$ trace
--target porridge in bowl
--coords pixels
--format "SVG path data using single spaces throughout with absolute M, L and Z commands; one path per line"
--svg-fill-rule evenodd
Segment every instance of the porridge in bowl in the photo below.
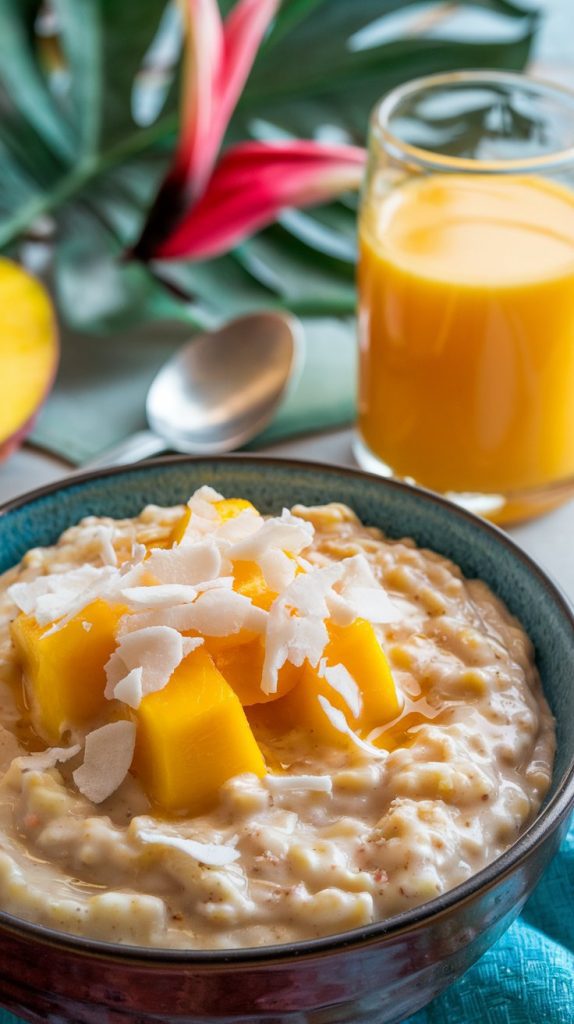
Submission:
M 33 550 L 3 578 L 0 612 L 0 756 L 0 906 L 16 916 L 93 938 L 157 947 L 224 948 L 291 942 L 359 927 L 413 907 L 461 883 L 508 848 L 537 812 L 550 784 L 555 741 L 553 719 L 543 696 L 530 642 L 521 627 L 483 582 L 465 579 L 454 564 L 408 540 L 390 541 L 341 505 L 294 509 L 266 519 L 246 500 L 224 497 L 204 486 L 182 508 L 147 507 L 135 520 L 85 519 L 50 548 Z

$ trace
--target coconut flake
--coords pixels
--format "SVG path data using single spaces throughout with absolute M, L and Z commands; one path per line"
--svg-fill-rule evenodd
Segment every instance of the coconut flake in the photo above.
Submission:
M 233 576 L 221 576 L 215 579 L 203 581 L 195 585 L 195 589 L 198 594 L 213 589 L 233 589 L 234 580 Z
M 314 533 L 313 525 L 292 515 L 288 510 L 284 509 L 280 517 L 274 517 L 264 521 L 260 529 L 251 535 L 233 545 L 229 551 L 229 557 L 233 560 L 252 560 L 259 564 L 260 557 L 266 554 L 270 548 L 275 548 L 290 554 L 296 555 L 309 546 L 313 539 Z
M 193 511 L 199 506 L 208 505 L 213 514 L 212 518 L 218 518 L 217 510 L 212 507 L 216 502 L 224 500 L 224 496 L 208 485 L 202 485 L 192 494 L 187 503 L 188 507 Z
M 318 668 L 318 673 L 320 677 L 324 678 L 331 688 L 335 690 L 343 699 L 354 717 L 358 718 L 361 712 L 363 703 L 360 690 L 355 680 L 343 664 L 337 664 L 333 666 L 328 666 L 325 659 L 322 659 Z
M 120 595 L 131 605 L 135 607 L 147 607 L 158 608 L 190 603 L 197 597 L 197 590 L 189 585 L 172 583 L 147 586 L 123 588 Z
M 261 632 L 265 630 L 268 615 L 266 611 L 253 605 L 250 599 L 232 590 L 224 588 L 215 588 L 200 594 L 194 603 L 183 611 L 180 621 L 185 622 L 185 630 L 193 629 L 206 636 L 227 636 L 236 634 L 244 628 Z
M 273 604 L 269 613 L 266 633 L 264 662 L 261 685 L 263 692 L 267 694 L 277 693 L 278 672 L 287 660 L 300 667 L 306 659 L 313 667 L 319 663 L 329 638 L 324 619 L 329 615 L 325 596 L 332 591 L 333 584 L 344 574 L 342 563 L 335 563 L 295 577 Z
M 112 601 L 118 597 L 120 582 L 122 578 L 120 570 L 114 567 L 107 566 L 97 570 L 100 576 L 78 594 L 58 607 L 45 598 L 41 598 L 36 608 L 35 616 L 39 625 L 46 625 L 52 622 L 51 626 L 43 635 L 44 639 L 64 628 L 67 624 L 89 605 L 99 599 Z
M 232 590 L 233 577 L 221 577 L 216 580 L 197 585 L 198 597 L 193 604 L 155 608 L 148 611 L 122 617 L 118 625 L 118 635 L 121 639 L 124 635 L 145 629 L 165 625 L 181 633 L 189 632 L 193 630 L 203 633 L 207 636 L 221 636 L 236 633 L 245 628 L 261 633 L 265 631 L 267 612 L 253 605 L 248 598 Z
M 115 535 L 115 529 L 113 525 L 102 524 L 98 524 L 86 529 L 86 539 L 93 539 L 97 544 L 99 548 L 99 553 L 104 565 L 118 566 L 117 554 L 114 547 L 113 542 Z
M 216 530 L 216 536 L 217 540 L 224 540 L 232 544 L 247 538 L 261 529 L 264 521 L 256 510 L 247 508 L 242 510 L 238 515 L 224 521 Z
M 142 668 L 141 686 L 143 695 L 160 690 L 165 686 L 185 655 L 183 639 L 179 632 L 169 626 L 157 625 L 121 635 L 118 646 L 105 665 L 107 683 L 104 696 L 109 699 L 115 696 L 115 691 L 119 682 L 134 669 Z
M 94 596 L 106 590 L 112 581 L 118 578 L 118 570 L 111 566 L 99 567 L 86 565 L 81 567 L 61 573 L 56 573 L 27 582 L 17 582 L 8 588 L 7 594 L 20 610 L 29 615 L 33 615 L 40 626 L 46 625 L 68 614 L 72 607 L 79 611 L 94 599 Z
M 344 562 L 338 562 L 325 567 L 315 568 L 310 572 L 299 574 L 281 595 L 281 602 L 302 615 L 312 615 L 324 618 L 328 616 L 327 596 L 331 591 L 334 584 L 341 579 L 344 573 Z
M 296 564 L 293 558 L 288 556 L 280 549 L 272 548 L 260 556 L 259 564 L 266 584 L 272 592 L 281 593 L 295 578 L 296 570 Z
M 240 855 L 237 850 L 224 844 L 218 844 L 206 843 L 194 840 L 166 834 L 150 830 L 140 829 L 137 833 L 138 839 L 144 843 L 173 848 L 208 866 L 218 867 L 227 865 L 237 860 Z
M 217 510 L 214 506 L 215 502 L 223 499 L 215 490 L 207 486 L 199 488 L 190 498 L 187 505 L 190 510 L 191 515 L 178 548 L 189 546 L 207 534 L 214 532 L 220 520 Z
M 146 570 L 152 574 L 161 584 L 175 584 L 194 585 L 199 582 L 215 579 L 219 576 L 222 568 L 222 561 L 219 549 L 211 538 L 184 545 L 180 545 L 171 549 L 155 549 L 146 562 Z
M 119 700 L 134 709 L 138 708 L 141 702 L 143 695 L 143 688 L 142 684 L 143 670 L 141 666 L 133 669 L 118 682 L 114 688 L 113 693 L 114 698 Z
M 328 597 L 329 610 L 334 622 L 339 625 L 346 625 L 355 618 L 363 618 L 373 623 L 381 624 L 395 621 L 400 618 L 401 614 L 390 597 L 376 578 L 368 561 L 363 554 L 344 559 L 342 563 L 344 571 L 341 581 L 336 587 L 337 593 Z
M 23 582 L 16 582 L 7 588 L 7 595 L 22 613 L 28 615 L 32 614 L 35 609 L 37 601 L 39 597 L 52 592 L 53 588 L 53 576 L 41 576 L 34 580 Z
M 86 737 L 83 764 L 73 772 L 73 779 L 80 792 L 94 803 L 101 803 L 116 791 L 124 780 L 131 764 L 135 747 L 136 727 L 133 722 L 119 721 L 107 724 L 89 733 Z
M 387 757 L 387 751 L 382 750 L 363 740 L 354 732 L 348 724 L 344 714 L 340 710 L 336 708 L 323 696 L 319 695 L 318 700 L 326 716 L 333 727 L 342 734 L 347 735 L 358 749 L 371 755 L 382 759 Z
M 131 562 L 133 566 L 141 564 L 147 556 L 147 546 L 134 540 L 132 541 L 131 556 Z
M 332 781 L 330 777 L 326 775 L 315 775 L 281 776 L 268 774 L 263 780 L 271 792 L 281 793 L 287 791 L 302 791 L 323 792 L 331 795 L 332 791 Z
M 56 766 L 56 764 L 65 762 L 69 760 L 79 753 L 82 748 L 78 745 L 74 745 L 66 748 L 54 747 L 44 751 L 18 757 L 18 764 L 22 770 L 46 770 Z
M 277 693 L 278 673 L 287 660 L 300 667 L 306 659 L 314 666 L 319 662 L 329 637 L 324 621 L 318 617 L 309 615 L 305 617 L 290 614 L 279 598 L 274 603 L 268 615 L 268 623 L 266 632 L 264 666 L 262 671 L 261 690 L 267 694 Z
M 382 588 L 350 587 L 345 593 L 345 599 L 354 612 L 356 617 L 364 619 L 372 623 L 381 624 L 397 621 L 400 617 L 400 613 L 389 596 Z

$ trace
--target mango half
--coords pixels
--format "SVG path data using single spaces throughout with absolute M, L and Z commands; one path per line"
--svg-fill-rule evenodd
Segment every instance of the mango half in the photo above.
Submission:
M 55 377 L 59 351 L 54 312 L 47 292 L 37 281 L 16 264 L 6 259 L 0 259 L 0 458 L 5 457 L 21 443 L 33 425 L 35 415 L 46 396 Z

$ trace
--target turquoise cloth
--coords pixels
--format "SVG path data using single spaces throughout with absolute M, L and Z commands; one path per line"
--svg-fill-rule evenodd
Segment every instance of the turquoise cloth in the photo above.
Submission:
M 409 1019 L 408 1024 L 574 1024 L 574 824 L 560 850 L 519 918 L 491 950 L 487 952 L 475 966 L 426 1008 Z M 21 1024 L 20 1020 L 8 1012 L 0 1010 L 0 1024 Z

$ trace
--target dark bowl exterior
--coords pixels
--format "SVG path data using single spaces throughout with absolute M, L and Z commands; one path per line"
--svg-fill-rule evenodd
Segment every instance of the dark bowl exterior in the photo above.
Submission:
M 574 694 L 570 667 L 574 660 L 574 620 L 566 602 L 542 573 L 504 534 L 432 495 L 357 473 L 332 468 L 267 460 L 229 458 L 213 461 L 173 459 L 51 487 L 5 507 L 0 514 L 0 570 L 16 562 L 30 545 L 51 543 L 65 527 L 86 514 L 132 515 L 147 501 L 180 502 L 201 481 L 253 499 L 264 512 L 300 499 L 309 504 L 340 499 L 354 506 L 361 518 L 395 536 L 409 535 L 458 561 L 467 575 L 482 575 L 520 617 L 533 637 L 546 690 L 558 720 L 558 753 L 552 794 L 538 818 L 502 857 L 462 885 L 427 904 L 385 922 L 341 935 L 287 946 L 245 950 L 185 952 L 136 949 L 61 935 L 0 913 L 0 1003 L 29 1021 L 57 1024 L 194 1024 L 250 1022 L 261 1024 L 393 1024 L 414 1013 L 472 965 L 515 919 L 561 840 L 574 799 L 574 736 L 566 724 L 574 719 Z

